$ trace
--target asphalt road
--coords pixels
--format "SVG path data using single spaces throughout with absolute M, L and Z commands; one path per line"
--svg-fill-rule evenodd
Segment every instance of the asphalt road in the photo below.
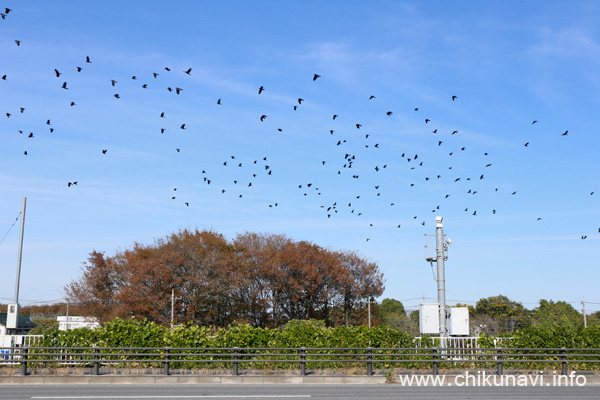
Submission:
M 600 386 L 576 387 L 405 387 L 393 384 L 379 385 L 271 385 L 226 385 L 222 384 L 216 385 L 136 385 L 4 385 L 0 387 L 0 399 L 120 399 L 286 399 L 341 399 L 345 400 L 358 399 L 417 399 L 421 400 L 434 399 L 551 399 L 600 399 Z

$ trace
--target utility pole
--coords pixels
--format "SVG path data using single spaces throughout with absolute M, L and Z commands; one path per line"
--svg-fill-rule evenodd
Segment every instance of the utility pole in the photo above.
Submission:
M 14 303 L 8 305 L 6 324 L 7 333 L 12 334 L 19 334 L 19 298 L 20 276 L 22 256 L 25 217 L 26 203 L 26 197 L 24 197 L 21 215 L 21 227 L 19 245 L 17 268 L 16 281 L 15 288 Z
M 171 330 L 173 328 L 174 316 L 174 304 L 175 300 L 180 300 L 181 298 L 182 297 L 177 297 L 177 299 L 174 295 L 174 289 L 172 289 L 171 302 L 171 322 L 170 326 Z
M 583 308 L 583 313 L 584 327 L 587 328 L 586 312 L 585 305 L 585 300 L 584 300 L 582 301 L 581 301 Z
M 445 285 L 445 274 L 444 261 L 445 255 L 442 217 L 437 216 L 436 219 L 436 253 L 437 273 L 437 277 L 438 299 L 440 308 L 439 317 L 440 337 L 447 337 L 446 320 L 446 308 Z
M 444 239 L 443 226 L 442 222 L 443 218 L 439 215 L 436 219 L 436 236 L 435 256 L 433 253 L 432 239 L 433 235 L 425 235 L 425 260 L 430 263 L 432 269 L 432 273 L 437 284 L 439 313 L 439 333 L 441 339 L 448 336 L 447 325 L 445 286 L 445 271 L 444 262 L 447 258 L 447 251 L 448 247 L 451 243 L 451 239 Z M 437 277 L 433 269 L 433 262 L 437 263 Z M 440 339 L 440 344 L 443 348 L 444 340 Z
M 22 256 L 23 241 L 24 233 L 25 216 L 26 204 L 26 197 L 24 197 L 23 200 L 22 212 L 21 221 L 21 226 L 18 257 L 17 269 L 16 284 L 15 292 L 14 303 L 18 304 L 19 297 L 20 275 Z
M 368 328 L 371 328 L 371 297 L 369 297 L 368 304 Z

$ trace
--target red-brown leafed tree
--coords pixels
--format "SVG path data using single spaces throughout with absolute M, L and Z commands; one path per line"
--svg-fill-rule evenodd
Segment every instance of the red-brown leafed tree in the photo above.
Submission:
M 110 320 L 118 316 L 118 311 L 115 307 L 116 303 L 115 295 L 121 285 L 123 270 L 109 258 L 105 258 L 104 254 L 93 249 L 87 262 L 83 263 L 82 271 L 82 275 L 80 279 L 72 282 L 65 287 L 65 292 L 70 301 L 78 304 L 84 308 L 88 314 L 96 317 L 102 321 Z
M 120 251 L 111 258 L 94 250 L 84 265 L 81 278 L 64 288 L 71 301 L 83 304 L 90 314 L 104 320 L 116 317 L 136 316 L 167 324 L 171 317 L 171 290 L 175 291 L 174 319 L 178 322 L 192 321 L 204 325 L 224 326 L 236 322 L 246 322 L 256 326 L 281 326 L 291 319 L 317 318 L 331 324 L 332 309 L 343 308 L 347 316 L 371 296 L 380 296 L 383 291 L 383 277 L 376 264 L 365 260 L 353 252 L 334 252 L 307 241 L 296 242 L 283 235 L 245 233 L 228 242 L 221 234 L 211 231 L 179 230 L 149 245 L 136 243 L 131 249 Z

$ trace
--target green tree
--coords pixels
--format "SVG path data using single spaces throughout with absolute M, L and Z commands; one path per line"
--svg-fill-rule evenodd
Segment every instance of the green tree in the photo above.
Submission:
M 495 335 L 505 332 L 514 332 L 515 330 L 524 328 L 530 325 L 530 314 L 529 310 L 525 309 L 522 304 L 511 300 L 507 296 L 499 295 L 481 299 L 477 302 L 473 311 L 473 322 L 474 326 L 478 326 L 482 331 L 488 334 Z
M 406 325 L 407 319 L 403 303 L 395 299 L 386 298 L 382 302 L 379 308 L 378 316 L 382 324 L 394 327 L 403 327 Z
M 572 305 L 563 301 L 554 302 L 553 300 L 547 300 L 541 299 L 539 302 L 540 306 L 533 310 L 533 320 L 536 325 L 572 325 L 579 326 L 583 324 L 583 317 Z

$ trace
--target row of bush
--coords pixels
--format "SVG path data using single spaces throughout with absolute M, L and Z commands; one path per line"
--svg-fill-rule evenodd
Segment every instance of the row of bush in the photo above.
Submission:
M 193 325 L 170 328 L 149 321 L 132 318 L 126 320 L 117 318 L 94 330 L 86 329 L 77 329 L 65 331 L 48 330 L 38 345 L 42 347 L 113 347 L 172 348 L 170 355 L 171 360 L 196 360 L 192 362 L 173 362 L 171 368 L 231 368 L 231 364 L 218 362 L 231 356 L 218 356 L 232 352 L 218 350 L 207 353 L 203 350 L 183 352 L 184 356 L 176 348 L 264 348 L 272 350 L 256 352 L 273 354 L 262 357 L 262 361 L 252 363 L 251 368 L 264 369 L 300 368 L 297 363 L 273 362 L 268 360 L 298 360 L 298 350 L 287 351 L 275 350 L 279 348 L 335 348 L 336 350 L 320 350 L 312 353 L 344 354 L 343 348 L 360 348 L 373 347 L 373 355 L 383 355 L 398 362 L 373 362 L 373 368 L 430 368 L 432 364 L 417 361 L 432 360 L 432 356 L 420 356 L 417 351 L 403 356 L 392 355 L 395 351 L 377 350 L 388 348 L 428 348 L 435 346 L 434 341 L 429 339 L 419 340 L 405 332 L 388 326 L 366 327 L 326 327 L 321 320 L 290 321 L 283 329 L 254 328 L 249 325 L 238 325 L 225 328 L 215 328 Z M 600 349 L 600 325 L 586 328 L 571 326 L 542 326 L 523 329 L 500 341 L 490 336 L 480 336 L 479 347 L 484 348 L 500 347 L 507 348 L 571 348 Z M 448 358 L 442 357 L 440 367 L 470 367 L 491 368 L 493 364 L 485 363 L 485 357 L 468 355 L 468 350 L 450 363 Z M 518 357 L 519 362 L 506 362 L 506 368 L 559 368 L 560 351 L 554 351 L 556 363 L 538 362 L 542 357 Z M 328 362 L 324 356 L 320 362 L 308 363 L 307 368 L 365 368 L 366 351 L 362 351 L 362 363 Z M 131 357 L 114 356 L 111 360 L 119 360 L 120 366 L 160 367 L 161 363 L 130 363 Z M 163 359 L 165 350 L 146 350 L 150 359 Z M 578 369 L 594 369 L 599 366 L 595 362 L 571 366 Z M 497 351 L 490 351 L 487 360 L 494 360 Z M 600 351 L 595 351 L 594 360 L 600 360 Z M 345 358 L 338 355 L 327 360 Z M 105 348 L 101 353 L 111 353 Z M 590 353 L 589 349 L 578 353 Z M 244 363 L 243 368 L 251 363 Z M 243 353 L 250 354 L 246 349 Z
M 59 346 L 82 347 L 96 346 L 103 347 L 236 347 L 334 347 L 413 347 L 414 337 L 405 332 L 391 327 L 383 326 L 368 328 L 364 326 L 326 328 L 322 321 L 310 320 L 303 321 L 293 320 L 282 329 L 255 328 L 249 325 L 237 325 L 226 328 L 214 328 L 195 325 L 179 326 L 172 329 L 146 320 L 116 318 L 99 328 L 92 330 L 83 328 L 64 331 L 52 329 L 46 331 L 39 346 Z

